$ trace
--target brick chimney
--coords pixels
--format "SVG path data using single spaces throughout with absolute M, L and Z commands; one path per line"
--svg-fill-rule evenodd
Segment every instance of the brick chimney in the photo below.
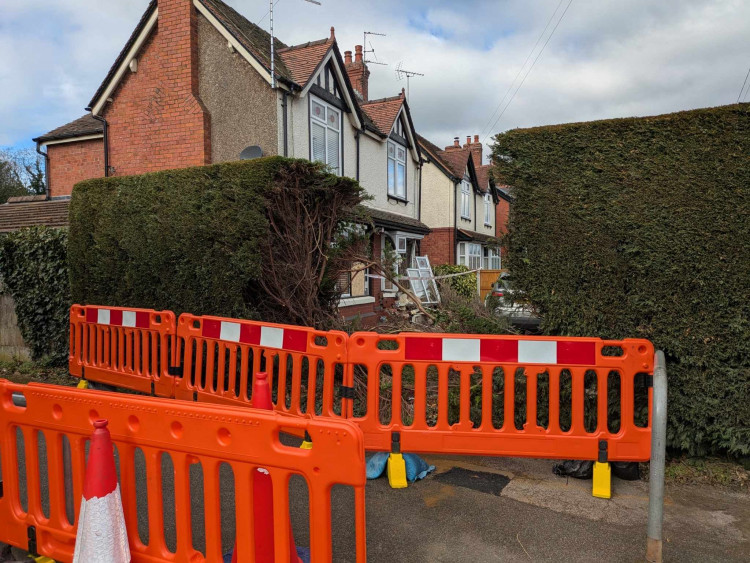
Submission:
M 363 101 L 368 101 L 368 87 L 370 72 L 363 59 L 363 49 L 362 45 L 356 45 L 354 62 L 352 62 L 351 55 L 351 51 L 345 51 L 345 66 L 352 85 L 355 90 L 361 97 Z
M 483 150 L 483 146 L 479 141 L 479 135 L 474 135 L 474 139 L 472 143 L 471 136 L 467 136 L 467 140 L 463 148 L 467 148 L 471 150 L 472 157 L 475 168 L 482 165 Z
M 454 140 L 453 145 L 447 146 L 446 146 L 444 150 L 448 152 L 452 151 L 459 150 L 462 148 L 460 142 L 459 137 L 454 137 Z

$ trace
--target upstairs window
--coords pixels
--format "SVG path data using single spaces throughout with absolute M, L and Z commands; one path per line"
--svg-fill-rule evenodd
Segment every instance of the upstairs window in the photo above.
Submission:
M 310 123 L 311 145 L 311 160 L 322 162 L 328 165 L 334 174 L 340 174 L 341 132 L 341 112 L 337 109 L 330 106 L 318 100 L 311 98 L 311 114 Z
M 491 198 L 490 194 L 485 194 L 484 199 L 484 209 L 485 213 L 484 222 L 486 226 L 492 226 L 491 207 Z
M 470 206 L 471 194 L 471 188 L 470 184 L 467 180 L 463 180 L 461 184 L 461 217 L 465 219 L 471 219 L 471 210 Z
M 389 140 L 387 145 L 388 155 L 387 159 L 388 173 L 388 195 L 406 200 L 406 148 L 394 142 Z

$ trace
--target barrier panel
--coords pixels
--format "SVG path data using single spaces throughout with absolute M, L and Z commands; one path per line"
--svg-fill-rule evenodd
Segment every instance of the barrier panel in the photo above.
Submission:
M 347 405 L 347 416 L 364 431 L 366 450 L 391 451 L 394 432 L 404 452 L 575 459 L 607 461 L 644 461 L 649 459 L 651 432 L 651 388 L 640 397 L 641 426 L 636 425 L 635 393 L 637 374 L 653 374 L 654 352 L 652 344 L 645 340 L 606 341 L 593 338 L 568 338 L 426 334 L 381 335 L 373 333 L 355 333 L 349 338 L 348 367 L 355 391 L 356 400 Z
M 96 391 L 85 391 L 42 384 L 16 385 L 0 379 L 0 462 L 3 484 L 0 494 L 0 541 L 62 561 L 72 560 L 89 441 L 95 419 L 107 419 L 116 453 L 124 514 L 133 562 L 180 561 L 222 561 L 223 545 L 234 545 L 225 528 L 236 529 L 238 561 L 253 561 L 253 481 L 260 469 L 269 474 L 272 482 L 274 543 L 277 561 L 289 561 L 290 532 L 290 479 L 301 477 L 307 483 L 309 502 L 307 536 L 295 527 L 295 535 L 308 537 L 312 562 L 332 560 L 331 490 L 334 485 L 350 486 L 354 491 L 353 516 L 349 519 L 355 527 L 356 561 L 366 561 L 364 488 L 365 468 L 362 432 L 346 420 L 288 417 L 278 413 Z M 310 450 L 291 447 L 280 442 L 281 432 L 309 432 L 315 442 Z M 227 522 L 225 484 L 228 465 L 235 522 Z M 195 535 L 205 531 L 205 550 L 194 548 Z
M 178 347 L 182 376 L 175 380 L 175 398 L 249 406 L 252 401 L 252 376 L 260 371 L 268 372 L 275 410 L 294 415 L 315 414 L 329 417 L 342 416 L 340 390 L 344 384 L 348 334 L 335 331 L 319 331 L 309 328 L 206 316 L 183 314 L 179 317 L 177 329 Z
M 176 331 L 175 314 L 169 311 L 112 307 L 72 305 L 70 312 L 69 367 L 71 375 L 93 381 L 166 397 L 173 396 L 174 378 L 168 373 L 175 360 L 174 338 Z

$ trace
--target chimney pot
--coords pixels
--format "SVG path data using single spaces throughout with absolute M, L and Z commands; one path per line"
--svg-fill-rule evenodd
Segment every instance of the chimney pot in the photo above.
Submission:
M 362 45 L 356 45 L 355 48 L 355 62 L 359 63 L 363 62 L 363 49 Z
M 471 145 L 471 136 L 469 135 L 467 135 L 467 145 Z
M 475 135 L 474 138 L 474 143 L 479 143 L 479 135 Z
M 345 63 L 347 66 L 352 64 L 352 51 L 349 50 L 344 52 Z
M 454 146 L 460 148 L 460 144 L 459 137 L 454 137 Z

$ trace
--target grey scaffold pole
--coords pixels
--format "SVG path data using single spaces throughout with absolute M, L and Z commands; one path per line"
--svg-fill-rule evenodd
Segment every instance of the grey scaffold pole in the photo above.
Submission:
M 649 501 L 646 560 L 650 563 L 662 563 L 662 533 L 664 498 L 665 463 L 667 412 L 667 374 L 664 353 L 660 350 L 655 353 L 655 363 L 653 379 L 653 391 L 652 432 L 649 485 Z

